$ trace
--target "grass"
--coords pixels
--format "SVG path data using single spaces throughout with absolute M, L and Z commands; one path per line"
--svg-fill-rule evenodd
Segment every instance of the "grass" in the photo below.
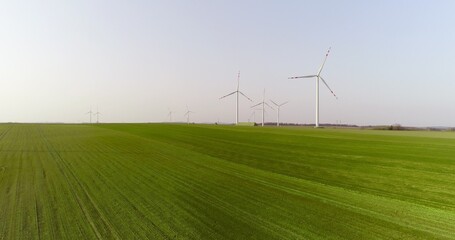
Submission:
M 455 133 L 370 131 L 326 129 L 216 126 L 201 125 L 130 124 L 62 125 L 2 124 L 0 128 L 0 239 L 455 239 Z

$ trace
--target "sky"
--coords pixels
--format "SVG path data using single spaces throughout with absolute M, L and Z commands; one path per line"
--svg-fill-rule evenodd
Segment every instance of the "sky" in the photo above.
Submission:
M 339 98 L 335 99 L 322 83 L 320 87 L 320 122 L 366 125 L 387 124 L 399 124 L 411 126 L 455 126 L 454 96 L 455 82 L 455 28 L 454 1 L 271 1 L 264 0 L 170 1 L 101 1 L 91 0 L 69 1 L 56 0 L 52 1 L 1 1 L 0 6 L 0 122 L 88 122 L 90 109 L 101 112 L 100 122 L 167 122 L 169 108 L 173 113 L 173 121 L 185 121 L 186 105 L 192 110 L 191 121 L 211 123 L 218 122 L 235 122 L 235 96 L 218 100 L 237 88 L 237 72 L 240 71 L 240 90 L 253 99 L 254 104 L 242 97 L 240 103 L 240 121 L 253 121 L 251 106 L 262 100 L 262 93 L 265 88 L 267 101 L 290 102 L 281 108 L 281 122 L 315 123 L 315 79 L 288 80 L 290 76 L 316 74 L 328 48 L 332 48 L 322 75 Z M 270 108 L 266 113 L 266 121 L 276 121 L 276 112 Z M 261 114 L 256 111 L 256 122 Z

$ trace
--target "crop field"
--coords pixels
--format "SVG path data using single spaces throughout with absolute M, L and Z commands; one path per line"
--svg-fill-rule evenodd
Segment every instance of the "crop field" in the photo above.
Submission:
M 219 126 L 211 125 L 141 124 L 57 125 L 40 124 L 1 124 L 0 129 L 0 239 L 332 239 L 455 239 L 455 132 L 372 131 L 365 130 Z

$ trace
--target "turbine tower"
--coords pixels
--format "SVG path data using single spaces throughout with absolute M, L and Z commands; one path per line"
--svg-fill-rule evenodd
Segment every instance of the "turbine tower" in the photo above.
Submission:
M 185 106 L 187 107 L 187 112 L 183 115 L 187 117 L 187 124 L 191 123 L 190 122 L 190 115 L 191 113 L 195 113 L 195 112 L 190 111 L 188 107 L 189 106 Z
M 263 97 L 263 101 L 251 107 L 252 108 L 256 107 L 257 106 L 262 105 L 262 127 L 264 126 L 265 114 L 265 105 L 266 105 L 272 109 L 274 108 L 272 107 L 266 102 L 265 101 L 265 90 L 264 88 Z
M 321 80 L 334 96 L 337 100 L 338 98 L 335 94 L 330 88 L 324 79 L 322 78 L 321 73 L 322 71 L 328 56 L 330 52 L 331 48 L 329 48 L 326 54 L 323 62 L 318 71 L 316 75 L 299 76 L 289 77 L 289 79 L 309 78 L 316 78 L 316 121 L 315 126 L 316 128 L 319 127 L 319 80 Z
M 89 122 L 91 125 L 92 121 L 92 118 L 93 112 L 91 108 L 90 107 L 90 111 L 85 114 L 89 114 L 89 120 L 90 118 Z
M 279 104 L 275 103 L 273 100 L 269 100 L 277 107 L 277 126 L 280 126 L 280 110 L 281 106 L 282 106 L 288 103 L 287 101 L 283 103 Z
M 236 125 L 238 125 L 239 121 L 239 94 L 243 95 L 246 98 L 252 102 L 252 100 L 239 90 L 239 82 L 240 76 L 240 72 L 239 70 L 237 79 L 238 81 L 237 90 L 222 97 L 219 99 L 222 99 L 231 95 L 236 94 Z

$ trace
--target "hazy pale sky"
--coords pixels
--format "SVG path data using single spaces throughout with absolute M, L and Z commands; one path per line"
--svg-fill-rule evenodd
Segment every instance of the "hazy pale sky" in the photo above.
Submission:
M 187 104 L 194 113 L 191 121 L 202 122 L 233 122 L 235 118 L 235 97 L 219 100 L 218 98 L 236 89 L 236 72 L 241 71 L 240 89 L 258 103 L 262 98 L 262 90 L 266 89 L 266 98 L 279 102 L 290 101 L 282 108 L 281 120 L 285 122 L 314 123 L 315 97 L 315 79 L 288 80 L 288 76 L 315 74 L 329 46 L 333 48 L 322 74 L 339 99 L 335 99 L 321 83 L 321 123 L 384 124 L 397 123 L 420 126 L 455 126 L 454 96 L 455 84 L 455 27 L 455 1 L 177 1 L 56 1 L 3 1 L 0 5 L 0 122 L 16 121 L 25 122 L 87 122 L 90 117 L 84 113 L 99 107 L 102 122 L 158 122 L 167 120 L 168 107 L 175 111 L 173 119 L 183 121 Z M 240 121 L 247 121 L 251 113 L 251 102 L 241 99 Z M 275 121 L 275 113 L 271 109 L 266 116 L 266 121 Z

